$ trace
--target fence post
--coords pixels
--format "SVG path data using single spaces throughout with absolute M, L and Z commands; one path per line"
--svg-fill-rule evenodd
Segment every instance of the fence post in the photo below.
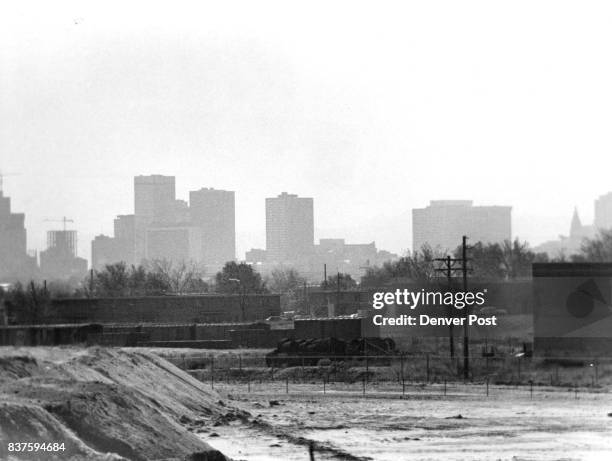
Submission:
M 290 393 L 289 392 L 289 379 L 290 378 L 286 377 L 286 394 Z
M 250 377 L 251 376 L 247 377 L 247 381 L 248 391 L 249 394 L 251 392 L 251 388 Z
M 488 398 L 489 394 L 489 379 L 487 376 L 486 381 L 486 395 Z
M 366 387 L 366 376 L 363 376 L 362 380 L 363 388 L 363 395 L 365 395 Z
M 427 353 L 426 356 L 426 383 L 428 384 L 430 380 L 430 368 L 429 353 Z
M 240 353 L 239 355 L 239 369 L 241 373 L 242 371 L 242 358 Z
M 533 380 L 531 380 L 529 381 L 530 385 L 530 399 L 533 399 Z
M 326 380 L 324 376 L 323 378 L 323 391 L 325 395 L 326 392 Z
M 447 394 L 447 381 L 445 378 L 444 383 L 444 396 L 448 395 Z
M 214 389 L 214 357 L 211 357 L 211 388 Z
M 400 358 L 401 368 L 400 366 L 401 374 L 401 380 L 403 384 L 404 382 L 404 358 L 403 353 L 404 352 L 400 353 Z

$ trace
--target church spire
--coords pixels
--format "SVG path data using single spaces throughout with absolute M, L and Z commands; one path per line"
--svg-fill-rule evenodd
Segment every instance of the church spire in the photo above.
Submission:
M 579 235 L 581 233 L 582 229 L 582 224 L 581 222 L 578 214 L 577 207 L 575 207 L 571 223 L 570 230 L 570 237 Z

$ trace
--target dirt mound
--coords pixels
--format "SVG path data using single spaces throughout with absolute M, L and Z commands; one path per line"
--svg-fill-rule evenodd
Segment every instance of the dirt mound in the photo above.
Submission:
M 199 427 L 211 426 L 222 419 L 244 417 L 244 412 L 219 404 L 219 396 L 201 383 L 167 362 L 151 354 L 99 348 L 86 349 L 58 348 L 54 350 L 0 348 L 0 371 L 3 376 L 0 386 L 0 440 L 7 441 L 63 442 L 65 451 L 57 453 L 27 453 L 20 456 L 7 452 L 7 443 L 0 447 L 0 459 L 7 459 L 10 453 L 14 459 L 78 459 L 111 460 L 119 459 L 144 460 L 196 459 L 206 461 L 227 460 L 224 456 L 186 429 L 185 420 Z
M 0 380 L 3 381 L 11 380 L 24 377 L 29 376 L 37 372 L 38 365 L 35 359 L 28 356 L 13 356 L 15 357 L 8 358 L 0 357 Z

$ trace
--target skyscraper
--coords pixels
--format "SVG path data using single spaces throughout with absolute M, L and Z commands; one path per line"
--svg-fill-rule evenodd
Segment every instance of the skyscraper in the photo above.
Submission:
M 217 190 L 212 188 L 203 188 L 196 191 L 191 191 L 189 195 L 189 208 L 192 226 L 197 227 L 201 229 L 202 248 L 201 252 L 207 272 L 218 271 L 226 262 L 235 260 L 235 241 L 236 237 L 235 226 L 235 195 L 234 191 Z
M 146 258 L 146 242 L 147 228 L 154 224 L 166 224 L 171 220 L 175 210 L 175 180 L 174 176 L 152 175 L 147 176 L 136 176 L 134 179 L 134 221 L 135 255 L 134 253 L 135 262 L 138 263 Z
M 4 196 L 0 188 L 0 282 L 11 281 L 15 281 L 21 278 L 29 278 L 33 276 L 36 270 L 36 263 L 35 258 L 28 257 L 26 247 L 26 230 L 24 226 L 25 216 L 23 213 L 12 213 L 10 198 Z
M 135 215 L 118 215 L 114 222 L 114 237 L 99 235 L 94 238 L 91 249 L 92 255 L 92 267 L 97 270 L 101 269 L 106 265 L 123 262 L 129 265 L 136 264 L 135 255 Z
M 412 210 L 413 236 L 413 251 L 418 251 L 426 244 L 444 251 L 452 251 L 461 244 L 462 235 L 469 236 L 470 242 L 499 243 L 511 239 L 511 206 L 474 206 L 471 200 L 442 200 L 440 201 L 431 201 L 429 207 Z
M 312 257 L 314 250 L 314 232 L 313 199 L 301 197 L 284 192 L 277 197 L 273 198 L 266 198 L 266 240 L 267 262 L 274 263 L 301 262 L 306 258 Z

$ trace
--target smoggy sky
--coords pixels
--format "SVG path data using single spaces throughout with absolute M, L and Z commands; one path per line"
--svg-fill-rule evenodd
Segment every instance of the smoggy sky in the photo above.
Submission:
M 236 191 L 238 258 L 249 248 L 265 246 L 264 198 L 284 191 L 314 197 L 316 237 L 344 237 L 352 243 L 376 241 L 378 247 L 398 252 L 411 248 L 410 210 L 434 199 L 473 199 L 475 203 L 513 206 L 513 234 L 534 244 L 568 233 L 573 208 L 577 205 L 584 223 L 592 220 L 594 198 L 612 189 L 611 151 L 612 101 L 612 3 L 551 1 L 473 2 L 267 2 L 247 2 L 19 2 L 0 10 L 0 167 L 6 174 L 4 189 L 12 198 L 14 212 L 25 212 L 29 248 L 44 249 L 45 231 L 62 225 L 43 220 L 68 216 L 76 221 L 81 256 L 89 258 L 89 243 L 96 233 L 111 234 L 114 215 L 133 212 L 133 175 L 154 173 L 176 175 L 178 198 L 187 199 L 188 191 L 205 186 Z

